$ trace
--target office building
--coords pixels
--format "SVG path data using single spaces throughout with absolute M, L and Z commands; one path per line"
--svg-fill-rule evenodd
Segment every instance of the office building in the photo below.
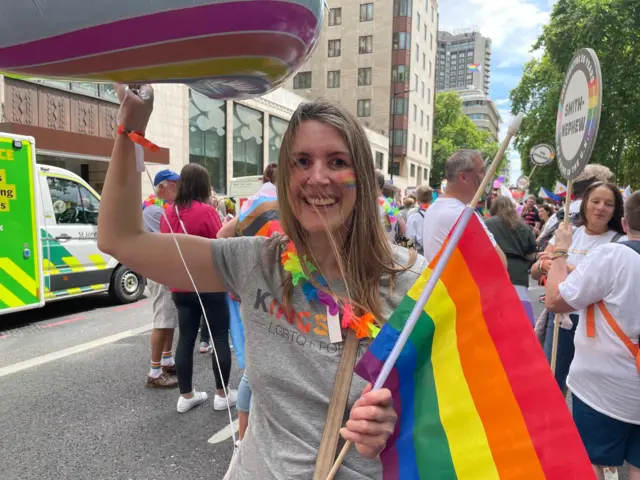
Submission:
M 463 112 L 471 119 L 478 129 L 490 132 L 493 138 L 498 142 L 500 124 L 502 120 L 496 105 L 482 90 L 468 89 L 470 90 L 460 90 L 457 92 L 460 96 L 463 103 Z
M 393 176 L 393 183 L 402 190 L 428 182 L 431 163 L 435 85 L 435 59 L 437 47 L 438 0 L 348 0 L 328 0 L 329 9 L 325 25 L 316 49 L 308 61 L 286 87 L 311 100 L 322 99 L 342 104 L 360 119 L 363 125 L 380 134 L 389 137 L 393 161 L 389 171 Z
M 152 177 L 159 169 L 170 168 L 178 172 L 188 163 L 199 163 L 208 170 L 215 192 L 223 194 L 228 192 L 232 178 L 260 175 L 267 164 L 277 162 L 283 135 L 293 112 L 304 98 L 282 88 L 255 99 L 236 101 L 213 100 L 193 91 L 183 84 L 157 84 L 155 88 L 154 111 L 147 129 L 147 137 L 161 147 L 157 153 L 145 151 L 145 159 Z M 0 76 L 0 109 L 5 113 L 0 120 L 0 132 L 32 136 L 36 139 L 37 163 L 69 169 L 81 177 L 100 194 L 117 130 L 118 101 L 111 85 L 33 79 L 27 81 Z M 386 169 L 388 164 L 388 137 L 366 128 L 376 168 Z M 142 193 L 145 198 L 153 189 L 144 173 L 142 179 Z
M 438 31 L 438 39 L 436 73 L 436 91 L 474 89 L 482 91 L 485 95 L 489 95 L 491 64 L 491 40 L 481 35 L 475 29 L 453 33 Z

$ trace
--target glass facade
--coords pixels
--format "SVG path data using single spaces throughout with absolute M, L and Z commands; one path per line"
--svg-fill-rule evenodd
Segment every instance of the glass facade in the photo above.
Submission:
M 111 84 L 76 82 L 67 82 L 55 80 L 31 78 L 28 81 L 40 84 L 46 86 L 78 93 L 113 101 L 117 101 L 117 96 L 114 88 L 112 84 Z
M 211 99 L 189 89 L 189 162 L 199 164 L 206 168 L 209 173 L 214 190 L 218 193 L 226 193 L 226 105 L 224 101 Z
M 259 175 L 263 174 L 263 112 L 235 103 L 234 102 L 233 113 L 233 177 L 239 177 Z
M 269 119 L 269 163 L 278 163 L 279 154 L 284 134 L 288 126 L 289 122 L 278 117 L 270 116 Z

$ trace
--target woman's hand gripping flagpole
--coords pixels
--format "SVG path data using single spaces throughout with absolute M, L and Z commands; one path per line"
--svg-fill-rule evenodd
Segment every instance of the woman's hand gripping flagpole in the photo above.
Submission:
M 508 129 L 508 133 L 479 186 L 473 199 L 460 216 L 428 281 L 409 317 L 397 341 L 382 368 L 373 386 L 372 391 L 381 389 L 385 383 L 415 326 L 420 315 L 436 286 L 463 233 L 475 210 L 475 206 L 479 201 L 488 183 L 493 177 L 512 139 L 519 131 L 523 117 L 521 112 L 513 120 Z M 326 480 L 333 480 L 342 462 L 352 443 L 351 441 L 347 441 L 340 452 Z

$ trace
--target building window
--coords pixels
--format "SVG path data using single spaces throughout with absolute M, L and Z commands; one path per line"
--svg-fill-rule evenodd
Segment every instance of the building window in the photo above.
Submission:
M 419 62 L 419 45 L 420 44 L 416 43 L 416 52 L 415 50 L 416 61 Z
M 393 50 L 405 50 L 410 48 L 411 36 L 409 32 L 397 32 L 393 33 L 392 40 L 392 46 Z
M 360 117 L 370 117 L 371 115 L 371 100 L 369 99 L 362 99 L 357 101 L 357 116 Z
M 410 177 L 415 177 L 415 164 L 411 164 L 410 167 Z
M 234 102 L 233 115 L 233 177 L 240 177 L 261 175 L 263 171 L 263 112 L 239 104 Z
M 423 141 L 420 137 L 419 142 L 419 153 L 422 154 L 423 146 Z
M 396 115 L 408 115 L 408 98 L 401 98 L 395 97 L 393 100 L 392 112 Z
M 269 118 L 269 163 L 278 163 L 279 155 L 283 137 L 287 129 L 289 122 L 278 117 L 271 115 Z
M 227 131 L 226 102 L 209 98 L 189 89 L 189 163 L 199 163 L 208 171 L 214 190 L 219 193 L 226 193 L 226 158 L 227 154 L 226 145 Z
M 424 24 L 424 29 L 423 38 L 426 43 L 427 40 L 427 26 L 428 25 Z
M 409 77 L 409 70 L 408 66 L 404 65 L 394 65 L 392 68 L 392 83 L 406 83 Z
M 28 80 L 32 82 L 48 86 L 53 88 L 65 90 L 89 96 L 102 98 L 114 102 L 119 102 L 114 88 L 112 84 L 82 83 L 84 82 L 64 82 L 60 81 L 34 78 Z
M 393 133 L 393 144 L 394 146 L 405 147 L 407 146 L 407 131 L 405 130 L 394 130 Z
M 359 53 L 361 54 L 365 54 L 372 53 L 373 47 L 373 39 L 372 35 L 367 35 L 369 36 L 360 36 L 359 39 Z
M 426 70 L 426 55 L 424 52 L 422 55 L 422 69 L 425 70 Z
M 426 117 L 426 127 L 428 131 L 430 128 L 430 117 L 428 114 Z
M 431 6 L 431 22 L 434 22 L 435 17 L 435 13 L 434 8 L 435 7 Z
M 365 22 L 374 20 L 373 19 L 373 3 L 368 3 L 364 4 L 360 4 L 360 22 Z
M 422 98 L 425 98 L 425 83 L 423 82 L 421 82 L 421 94 Z
M 341 13 L 341 8 L 332 8 L 329 12 L 329 26 L 341 25 L 342 24 Z
M 432 89 L 428 88 L 428 97 L 427 95 L 428 104 L 431 104 L 431 90 Z
M 312 84 L 312 76 L 311 72 L 300 72 L 295 75 L 293 82 L 293 89 L 306 89 L 311 88 Z
M 416 136 L 414 133 L 412 136 L 412 150 L 415 151 L 416 149 Z
M 417 31 L 420 31 L 421 25 L 421 17 L 419 13 L 417 13 L 417 17 L 416 24 L 417 22 L 416 28 L 417 26 Z
M 428 176 L 428 170 L 426 167 L 423 172 L 423 180 L 426 181 Z
M 433 50 L 434 44 L 434 39 L 433 34 L 430 34 L 430 45 L 432 50 Z
M 375 155 L 375 167 L 380 170 L 383 170 L 384 164 L 384 156 L 382 152 L 377 152 L 376 150 Z
M 429 157 L 428 156 L 429 152 L 429 142 L 427 141 L 425 141 L 425 156 Z
M 421 110 L 420 115 L 420 125 L 423 126 L 424 126 L 424 112 L 425 111 Z
M 329 40 L 328 43 L 328 57 L 339 57 L 341 54 L 341 41 L 342 40 L 339 39 L 335 40 Z
M 372 81 L 372 69 L 371 67 L 367 67 L 365 68 L 359 68 L 358 71 L 358 85 L 360 86 L 371 85 Z
M 394 0 L 393 7 L 393 16 L 405 16 L 410 17 L 412 10 L 412 0 Z
M 416 74 L 414 74 L 414 80 L 412 90 L 417 91 L 418 85 L 418 75 Z
M 413 121 L 417 121 L 417 105 L 414 104 L 413 107 Z
M 327 74 L 327 88 L 339 88 L 340 86 L 340 71 L 338 70 L 336 71 L 328 71 Z
M 432 75 L 432 63 L 433 62 L 429 61 L 429 67 L 428 71 L 429 79 Z

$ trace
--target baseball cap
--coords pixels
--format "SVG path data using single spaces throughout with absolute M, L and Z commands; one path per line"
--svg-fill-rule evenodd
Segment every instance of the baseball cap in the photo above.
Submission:
M 169 169 L 165 169 L 160 171 L 155 175 L 154 182 L 154 187 L 163 181 L 177 181 L 181 178 L 179 174 Z

